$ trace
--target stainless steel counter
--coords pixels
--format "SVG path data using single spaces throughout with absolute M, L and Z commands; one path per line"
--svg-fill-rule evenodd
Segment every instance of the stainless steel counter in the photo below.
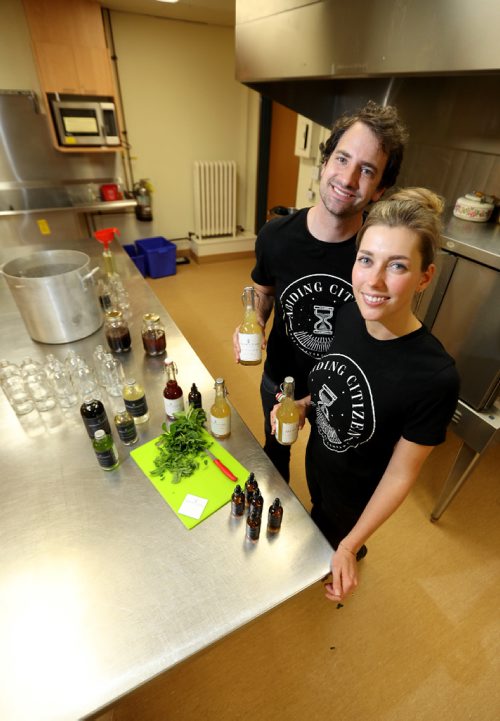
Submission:
M 3 445 L 0 515 L 0 718 L 19 721 L 58 721 L 81 718 L 89 715 L 306 588 L 328 572 L 331 549 L 305 511 L 268 460 L 233 408 L 233 435 L 222 444 L 257 476 L 267 507 L 276 495 L 282 499 L 284 514 L 283 528 L 275 538 L 268 538 L 264 530 L 254 546 L 245 542 L 243 523 L 230 518 L 228 505 L 188 532 L 117 440 L 122 465 L 108 474 L 100 469 L 77 409 L 67 415 L 61 427 L 55 418 L 42 420 L 33 428 L 16 417 L 0 392 L 0 431 Z M 163 359 L 145 358 L 140 337 L 140 318 L 144 312 L 158 311 L 167 328 L 168 352 L 178 364 L 180 382 L 186 393 L 193 381 L 201 388 L 205 409 L 212 403 L 214 381 L 123 251 L 116 249 L 117 263 L 133 303 L 132 352 L 121 359 L 128 374 L 133 373 L 144 382 L 152 418 L 139 432 L 143 443 L 160 434 L 163 420 Z M 53 346 L 36 343 L 29 338 L 4 280 L 0 280 L 1 356 L 18 363 L 27 354 L 41 360 L 50 352 L 63 359 L 71 347 L 89 360 L 96 345 L 104 341 L 103 329 L 76 343 Z M 1 263 L 30 251 L 30 247 L 0 249 Z M 98 251 L 94 240 L 67 244 L 92 256 Z M 104 400 L 109 415 L 111 405 Z
M 481 223 L 462 220 L 457 218 L 450 213 L 447 217 L 442 238 L 442 248 L 454 254 L 462 256 L 496 269 L 500 271 L 500 224 L 491 222 Z

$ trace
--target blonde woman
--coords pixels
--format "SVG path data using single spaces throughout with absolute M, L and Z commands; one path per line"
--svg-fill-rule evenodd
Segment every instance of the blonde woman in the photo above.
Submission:
M 421 323 L 412 311 L 414 295 L 428 288 L 435 271 L 434 258 L 440 235 L 441 199 L 429 190 L 409 187 L 374 205 L 357 237 L 357 252 L 352 275 L 352 284 L 356 303 L 345 304 L 337 313 L 334 339 L 328 351 L 313 367 L 309 375 L 309 396 L 299 401 L 303 417 L 308 414 L 312 427 L 306 453 L 306 472 L 312 503 L 311 516 L 336 550 L 332 560 L 332 581 L 326 584 L 327 598 L 340 602 L 357 584 L 357 563 L 366 553 L 365 542 L 397 508 L 408 494 L 432 448 L 444 441 L 446 430 L 457 404 L 459 381 L 454 362 L 437 339 Z

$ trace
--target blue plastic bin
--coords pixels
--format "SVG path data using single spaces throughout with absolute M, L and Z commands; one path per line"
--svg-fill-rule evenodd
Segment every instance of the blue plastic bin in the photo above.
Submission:
M 135 244 L 128 244 L 123 246 L 124 249 L 131 258 L 136 266 L 143 276 L 146 276 L 146 259 L 144 254 L 141 250 L 137 248 Z
M 158 278 L 176 274 L 176 245 L 163 237 L 159 236 L 157 237 L 147 238 L 136 241 L 137 248 L 144 253 L 146 261 L 146 273 L 152 278 Z

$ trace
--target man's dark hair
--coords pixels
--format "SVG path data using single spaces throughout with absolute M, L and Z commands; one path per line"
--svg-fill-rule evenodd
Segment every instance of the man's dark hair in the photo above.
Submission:
M 378 188 L 388 188 L 394 185 L 398 176 L 403 158 L 404 148 L 408 138 L 408 133 L 398 114 L 397 109 L 393 106 L 382 106 L 370 100 L 364 107 L 354 114 L 345 114 L 338 118 L 332 128 L 331 134 L 325 143 L 320 143 L 320 150 L 322 163 L 326 163 L 345 132 L 357 122 L 361 122 L 371 129 L 379 141 L 382 149 L 389 157 Z

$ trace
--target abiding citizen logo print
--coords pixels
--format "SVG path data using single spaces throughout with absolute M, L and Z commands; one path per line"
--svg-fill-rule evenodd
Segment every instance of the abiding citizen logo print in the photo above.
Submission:
M 338 308 L 346 302 L 353 300 L 352 287 L 350 283 L 341 278 L 326 274 L 315 274 L 297 280 L 290 284 L 282 293 L 280 297 L 287 333 L 294 345 L 309 356 L 316 359 L 322 357 L 329 347 L 334 334 L 334 324 L 333 319 Z
M 314 391 L 311 401 L 315 407 L 317 427 L 326 447 L 334 452 L 343 452 L 366 442 L 372 437 L 375 429 L 375 419 L 372 394 L 365 375 L 356 363 L 348 357 L 341 354 L 330 354 L 315 364 L 311 372 L 310 381 Z

